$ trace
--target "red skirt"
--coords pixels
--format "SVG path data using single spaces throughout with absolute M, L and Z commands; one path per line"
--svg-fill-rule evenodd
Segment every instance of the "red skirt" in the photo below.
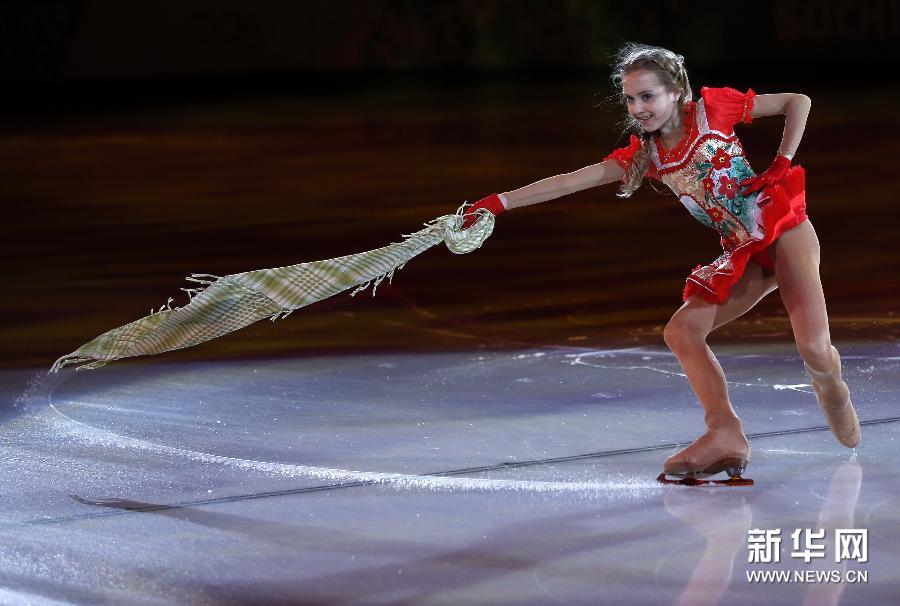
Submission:
M 711 303 L 722 304 L 728 300 L 731 288 L 740 280 L 748 262 L 752 261 L 772 272 L 776 271 L 768 248 L 784 233 L 807 219 L 805 199 L 805 171 L 801 165 L 794 165 L 779 182 L 764 188 L 758 202 L 761 213 L 762 226 L 765 236 L 758 240 L 751 239 L 736 247 L 731 246 L 723 237 L 723 253 L 712 263 L 704 266 L 698 265 L 687 278 L 683 293 L 683 301 L 696 294 Z

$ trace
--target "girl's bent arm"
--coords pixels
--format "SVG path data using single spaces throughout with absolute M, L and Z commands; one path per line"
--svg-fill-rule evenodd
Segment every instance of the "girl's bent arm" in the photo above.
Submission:
M 782 141 L 777 154 L 793 159 L 804 132 L 807 119 L 811 106 L 811 99 L 806 95 L 790 93 L 757 95 L 754 100 L 754 107 L 751 114 L 752 118 L 783 114 L 785 118 L 785 126 Z
M 622 167 L 615 161 L 610 159 L 575 171 L 547 178 L 518 189 L 508 192 L 503 192 L 503 196 L 506 198 L 510 209 L 534 204 L 558 198 L 575 192 L 620 180 L 624 174 Z

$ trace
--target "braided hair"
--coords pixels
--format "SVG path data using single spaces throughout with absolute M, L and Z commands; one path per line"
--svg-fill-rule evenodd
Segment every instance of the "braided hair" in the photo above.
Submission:
M 693 96 L 683 56 L 661 47 L 635 43 L 627 43 L 616 54 L 617 62 L 614 67 L 612 75 L 612 82 L 617 91 L 622 91 L 624 74 L 638 70 L 645 70 L 656 74 L 659 81 L 666 89 L 677 94 L 677 112 L 681 115 L 687 102 L 691 101 Z M 650 142 L 652 135 L 642 129 L 639 122 L 629 114 L 625 121 L 626 126 L 622 136 L 627 136 L 629 132 L 636 134 L 642 141 L 641 149 L 634 155 L 632 162 L 622 179 L 622 185 L 617 197 L 629 198 L 640 186 L 650 161 Z

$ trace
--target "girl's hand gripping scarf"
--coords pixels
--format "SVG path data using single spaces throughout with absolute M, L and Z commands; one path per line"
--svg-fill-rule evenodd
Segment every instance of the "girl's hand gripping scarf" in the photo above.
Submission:
M 273 320 L 285 317 L 295 310 L 357 286 L 350 296 L 366 289 L 373 280 L 372 296 L 385 276 L 391 283 L 394 271 L 402 268 L 409 260 L 442 241 L 454 254 L 465 254 L 479 248 L 493 231 L 495 216 L 483 208 L 476 211 L 480 218 L 468 229 L 463 228 L 463 215 L 472 204 L 463 203 L 454 214 L 441 216 L 423 224 L 427 228 L 403 236 L 404 240 L 378 249 L 336 258 L 270 269 L 264 269 L 219 277 L 206 274 L 194 274 L 186 279 L 205 286 L 185 290 L 190 298 L 188 304 L 180 308 L 170 308 L 171 297 L 165 306 L 145 317 L 102 334 L 73 352 L 58 359 L 50 369 L 54 373 L 67 364 L 80 364 L 76 370 L 97 368 L 113 360 L 134 356 L 156 354 L 195 345 L 239 329 L 265 318 Z

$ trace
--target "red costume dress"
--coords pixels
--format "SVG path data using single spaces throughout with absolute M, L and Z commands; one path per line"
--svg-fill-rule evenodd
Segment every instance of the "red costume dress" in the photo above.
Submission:
M 740 279 L 748 262 L 753 261 L 774 273 L 774 265 L 767 249 L 782 233 L 795 227 L 805 220 L 805 172 L 801 165 L 793 166 L 780 181 L 748 196 L 742 196 L 740 182 L 756 174 L 749 165 L 733 126 L 739 122 L 750 124 L 755 92 L 750 88 L 746 94 L 732 88 L 714 88 L 702 87 L 700 100 L 685 103 L 685 137 L 669 151 L 665 150 L 657 135 L 647 142 L 650 158 L 646 175 L 661 181 L 671 189 L 696 220 L 718 231 L 723 252 L 712 264 L 696 266 L 687 279 L 683 294 L 684 302 L 692 295 L 698 295 L 712 303 L 721 304 L 727 301 L 732 286 Z M 603 159 L 615 159 L 626 171 L 634 156 L 642 147 L 642 140 L 633 134 L 628 146 L 617 149 Z

